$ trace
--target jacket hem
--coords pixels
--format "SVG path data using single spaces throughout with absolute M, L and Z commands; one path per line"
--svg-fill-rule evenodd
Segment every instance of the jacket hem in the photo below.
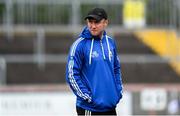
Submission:
M 77 100 L 76 106 L 77 106 L 86 110 L 88 110 L 96 112 L 104 112 L 109 111 L 117 107 L 108 108 L 107 110 L 107 108 L 97 109 L 99 108 L 92 105 L 88 104 L 90 105 L 81 104 L 83 103 L 78 103 L 78 102 Z

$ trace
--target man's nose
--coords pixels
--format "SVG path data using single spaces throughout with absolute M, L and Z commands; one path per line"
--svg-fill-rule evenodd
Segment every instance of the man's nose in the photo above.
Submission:
M 97 27 L 96 26 L 95 22 L 94 24 L 93 22 L 91 26 L 93 27 L 91 28 L 93 28 Z

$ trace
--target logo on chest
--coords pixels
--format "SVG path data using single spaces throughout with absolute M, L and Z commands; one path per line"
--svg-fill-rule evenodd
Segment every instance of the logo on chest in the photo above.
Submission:
M 91 55 L 92 58 L 99 57 L 99 55 L 97 51 L 93 51 Z

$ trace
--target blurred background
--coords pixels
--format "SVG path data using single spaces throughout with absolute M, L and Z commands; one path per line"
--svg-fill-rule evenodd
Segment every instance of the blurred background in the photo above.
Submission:
M 85 24 L 84 18 L 89 10 L 95 7 L 102 7 L 107 11 L 109 18 L 109 24 L 107 31 L 110 36 L 114 37 L 117 44 L 117 50 L 121 61 L 122 77 L 124 85 L 124 94 L 123 98 L 118 105 L 117 110 L 118 115 L 180 115 L 180 0 L 88 0 L 0 0 L 0 116 L 37 116 L 41 115 L 48 116 L 71 115 L 75 115 L 75 97 L 68 87 L 65 81 L 65 76 L 66 58 L 71 44 L 75 41 Z

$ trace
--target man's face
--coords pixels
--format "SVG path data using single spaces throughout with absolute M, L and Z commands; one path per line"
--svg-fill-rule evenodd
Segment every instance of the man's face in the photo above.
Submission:
M 102 20 L 98 22 L 94 19 L 87 19 L 87 25 L 90 31 L 93 36 L 101 36 L 102 33 L 106 27 L 108 23 L 108 20 L 102 19 Z

